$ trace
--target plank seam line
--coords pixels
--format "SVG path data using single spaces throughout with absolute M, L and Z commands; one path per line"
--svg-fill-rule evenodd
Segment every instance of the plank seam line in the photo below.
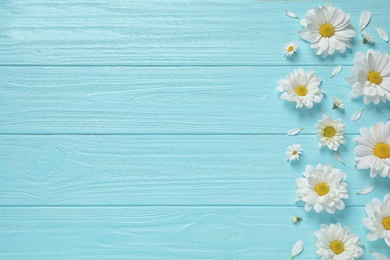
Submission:
M 288 136 L 287 133 L 0 133 L 0 136 Z M 317 133 L 301 133 L 298 135 L 305 136 L 317 136 Z M 360 135 L 360 133 L 344 133 L 345 136 L 355 136 Z M 293 138 L 293 136 L 290 137 Z
M 196 204 L 192 205 L 180 204 L 175 204 L 171 205 L 167 204 L 155 204 L 133 205 L 112 205 L 99 204 L 95 205 L 0 205 L 0 208 L 116 208 L 114 207 L 121 208 L 154 207 L 189 207 L 193 208 L 200 207 L 210 208 L 212 207 L 219 208 L 228 207 L 226 208 L 233 207 L 243 207 L 254 208 L 258 207 L 265 208 L 304 208 L 304 206 L 290 205 L 273 205 L 251 204 L 242 205 L 238 204 Z M 349 205 L 345 208 L 361 208 L 365 207 L 365 205 Z

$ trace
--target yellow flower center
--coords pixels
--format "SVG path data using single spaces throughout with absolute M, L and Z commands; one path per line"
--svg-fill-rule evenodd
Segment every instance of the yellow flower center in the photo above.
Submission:
M 308 92 L 307 88 L 305 87 L 307 86 L 300 85 L 296 87 L 295 92 L 300 96 L 306 96 L 306 95 Z
M 328 194 L 329 190 L 329 186 L 324 182 L 320 183 L 319 183 L 315 186 L 315 190 L 319 196 L 323 196 L 327 194 Z
M 374 84 L 378 85 L 382 83 L 382 77 L 380 73 L 375 71 L 370 71 L 372 72 L 369 72 L 367 77 L 370 82 Z
M 337 253 L 337 255 L 342 253 L 343 251 L 344 253 L 344 245 L 341 241 L 337 240 L 335 240 L 330 244 L 330 248 L 336 255 Z
M 320 33 L 322 37 L 328 37 L 326 38 L 333 36 L 335 32 L 335 31 L 334 27 L 330 24 L 322 24 L 320 27 L 319 33 Z
M 294 50 L 294 47 L 293 46 L 289 46 L 288 48 L 288 52 L 290 52 Z
M 374 149 L 374 155 L 382 159 L 390 158 L 390 145 L 389 145 L 385 143 L 380 143 L 376 145 Z
M 292 153 L 292 155 L 297 155 L 298 151 L 297 150 L 293 150 Z
M 329 126 L 325 127 L 323 131 L 323 135 L 328 138 L 332 138 L 335 134 L 335 129 L 333 127 Z
M 383 225 L 386 230 L 390 230 L 390 216 L 386 217 L 385 217 L 382 222 Z

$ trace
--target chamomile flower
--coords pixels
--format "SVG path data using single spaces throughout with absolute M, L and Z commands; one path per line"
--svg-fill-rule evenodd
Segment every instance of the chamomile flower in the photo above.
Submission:
M 296 180 L 298 200 L 305 202 L 305 210 L 309 211 L 313 208 L 318 213 L 325 209 L 328 213 L 333 214 L 336 210 L 344 210 L 345 206 L 343 199 L 349 198 L 348 185 L 345 181 L 347 175 L 340 170 L 341 169 L 334 168 L 330 165 L 326 165 L 318 164 L 315 169 L 312 165 L 307 165 L 302 177 Z
M 300 154 L 302 153 L 303 149 L 301 145 L 302 144 L 295 144 L 288 146 L 286 151 L 285 154 L 287 158 L 288 161 L 299 160 Z
M 333 105 L 332 109 L 338 108 L 343 109 L 345 108 L 343 103 L 342 100 L 336 97 L 333 97 L 334 104 Z
M 355 163 L 358 169 L 366 169 L 370 168 L 370 177 L 373 178 L 377 176 L 378 174 L 383 177 L 390 177 L 390 121 L 386 122 L 387 123 L 381 122 L 377 123 L 370 129 L 365 128 L 361 128 L 360 131 L 361 136 L 354 139 L 357 145 L 354 149 L 356 155 L 355 159 Z
M 291 218 L 291 222 L 294 223 L 298 223 L 296 222 L 302 221 L 302 218 L 296 216 L 292 216 Z
M 284 46 L 283 51 L 285 57 L 288 57 L 296 53 L 298 49 L 298 43 L 295 41 L 291 41 L 293 42 L 290 42 Z
M 318 120 L 318 124 L 314 126 L 318 130 L 319 142 L 319 147 L 327 146 L 330 150 L 332 150 L 337 151 L 340 144 L 346 144 L 346 140 L 344 137 L 344 130 L 346 126 L 345 124 L 342 124 L 342 119 L 333 120 L 330 116 L 324 114 L 322 119 Z
M 321 82 L 321 79 L 317 78 L 315 72 L 311 70 L 306 72 L 302 69 L 298 67 L 293 74 L 288 74 L 288 79 L 282 79 L 278 81 L 277 90 L 283 92 L 280 97 L 281 99 L 296 103 L 296 108 L 300 108 L 304 106 L 308 108 L 312 108 L 313 103 L 320 103 L 323 97 L 322 91 L 320 90 L 319 86 Z
M 320 230 L 316 230 L 314 233 L 317 238 L 315 244 L 318 249 L 316 252 L 321 258 L 323 260 L 351 260 L 359 258 L 363 255 L 364 252 L 362 248 L 363 244 L 359 240 L 359 236 L 351 232 L 348 226 L 342 227 L 340 223 L 334 224 L 333 223 L 328 226 L 323 224 L 320 226 Z
M 301 20 L 301 24 L 306 27 L 298 31 L 298 34 L 305 40 L 310 42 L 312 47 L 317 55 L 322 55 L 324 58 L 332 54 L 336 51 L 343 53 L 345 52 L 346 48 L 352 48 L 350 41 L 356 34 L 355 30 L 351 24 L 350 15 L 345 13 L 343 10 L 334 7 L 331 3 L 328 3 L 324 6 L 317 7 L 314 9 L 310 9 L 306 15 L 305 19 Z
M 351 69 L 351 76 L 347 77 L 346 81 L 352 86 L 351 97 L 356 98 L 363 96 L 363 100 L 365 104 L 374 103 L 375 105 L 390 99 L 390 56 L 386 53 L 381 54 L 381 52 L 370 49 L 368 50 L 366 55 L 360 52 L 357 53 L 354 60 L 354 65 Z
M 370 230 L 366 238 L 370 241 L 375 241 L 379 239 L 384 238 L 386 243 L 390 248 L 390 193 L 385 195 L 383 203 L 378 198 L 374 198 L 371 203 L 365 206 L 366 212 L 368 217 L 363 219 L 363 223 L 365 224 L 366 228 Z
M 363 37 L 363 44 L 366 44 L 367 42 L 371 43 L 375 43 L 375 39 L 370 33 L 366 32 L 363 32 L 361 33 Z

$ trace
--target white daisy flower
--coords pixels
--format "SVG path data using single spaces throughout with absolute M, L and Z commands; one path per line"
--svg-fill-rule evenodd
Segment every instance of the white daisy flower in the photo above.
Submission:
M 303 174 L 304 177 L 299 178 L 296 180 L 298 200 L 305 202 L 305 210 L 310 211 L 314 206 L 314 210 L 318 213 L 324 210 L 331 214 L 335 213 L 335 210 L 344 210 L 345 206 L 343 199 L 349 198 L 348 188 L 348 184 L 345 183 L 346 175 L 340 169 L 334 168 L 330 165 L 326 165 L 318 164 L 316 168 L 310 165 L 306 165 L 306 170 Z
M 285 154 L 286 156 L 288 161 L 299 160 L 300 154 L 302 153 L 303 149 L 301 144 L 294 144 L 289 146 L 288 146 L 286 151 Z
M 315 244 L 318 249 L 316 252 L 321 258 L 323 260 L 351 260 L 359 258 L 363 255 L 363 250 L 362 248 L 363 244 L 359 240 L 359 236 L 356 234 L 352 234 L 348 226 L 342 227 L 340 223 L 334 224 L 333 223 L 328 226 L 323 224 L 320 226 L 320 230 L 316 230 L 314 233 L 318 240 L 315 241 Z
M 283 92 L 280 97 L 281 99 L 296 103 L 296 108 L 300 108 L 304 106 L 308 108 L 312 108 L 313 103 L 320 103 L 323 97 L 322 91 L 320 90 L 319 86 L 321 82 L 321 79 L 317 78 L 315 73 L 311 69 L 307 72 L 300 68 L 299 68 L 294 71 L 293 75 L 290 73 L 287 80 L 283 79 L 279 80 L 278 83 L 277 90 Z
M 302 218 L 296 216 L 292 216 L 291 218 L 291 222 L 294 223 L 298 223 L 296 222 L 302 221 Z
M 363 44 L 366 44 L 367 42 L 371 43 L 375 43 L 375 39 L 370 33 L 366 32 L 363 32 L 361 33 L 363 37 Z
M 360 131 L 361 136 L 354 139 L 357 145 L 354 149 L 356 155 L 355 159 L 355 163 L 358 169 L 366 169 L 370 168 L 370 177 L 373 178 L 379 174 L 381 176 L 390 178 L 390 121 L 386 122 L 387 123 L 381 122 L 377 123 L 370 129 L 365 128 L 361 128 Z
M 296 53 L 298 49 L 298 43 L 295 41 L 291 41 L 293 42 L 290 42 L 284 46 L 283 51 L 285 57 L 288 57 Z
M 363 100 L 365 104 L 373 103 L 378 104 L 382 101 L 390 100 L 390 56 L 386 53 L 380 54 L 382 52 L 369 49 L 366 55 L 360 52 L 357 53 L 354 60 L 354 65 L 351 69 L 351 76 L 347 77 L 346 81 L 352 86 L 351 97 L 356 98 L 363 96 Z
M 306 27 L 298 31 L 298 34 L 305 40 L 310 42 L 312 47 L 317 55 L 322 55 L 324 58 L 332 54 L 336 51 L 343 53 L 345 52 L 346 48 L 352 48 L 350 41 L 356 34 L 355 30 L 351 24 L 350 15 L 343 12 L 343 10 L 334 7 L 331 3 L 328 3 L 324 6 L 317 7 L 314 9 L 310 9 L 306 15 L 305 19 L 301 20 L 301 24 Z
M 318 120 L 318 124 L 314 126 L 316 127 L 318 131 L 318 135 L 320 139 L 319 143 L 319 147 L 322 147 L 326 145 L 330 150 L 338 151 L 337 150 L 341 143 L 342 144 L 346 144 L 347 141 L 344 137 L 344 130 L 346 126 L 345 124 L 342 124 L 342 119 L 333 120 L 330 116 L 324 114 L 322 119 Z
M 365 224 L 366 228 L 370 230 L 366 238 L 370 241 L 375 241 L 379 239 L 384 238 L 386 243 L 390 248 L 390 193 L 385 195 L 383 203 L 378 198 L 374 198 L 371 203 L 365 206 L 366 212 L 368 217 L 363 219 L 363 223 Z
M 343 109 L 345 108 L 343 103 L 342 100 L 336 97 L 333 97 L 334 104 L 333 105 L 332 109 L 338 108 Z

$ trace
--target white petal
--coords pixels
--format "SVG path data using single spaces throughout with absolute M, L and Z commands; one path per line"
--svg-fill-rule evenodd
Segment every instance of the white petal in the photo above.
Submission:
M 289 130 L 287 134 L 290 136 L 292 136 L 296 135 L 304 129 L 305 128 L 296 128 Z
M 371 19 L 371 12 L 368 11 L 364 11 L 361 16 L 360 21 L 360 32 L 368 25 Z
M 331 78 L 336 75 L 342 70 L 342 66 L 340 65 L 339 65 L 335 67 L 330 77 Z
M 381 254 L 377 252 L 371 252 L 372 254 L 376 259 L 377 260 L 390 260 L 390 258 L 385 255 Z
M 299 19 L 299 17 L 293 12 L 289 10 L 285 10 L 285 14 L 290 17 L 293 18 Z
M 345 167 L 346 165 L 344 161 L 343 161 L 339 153 L 338 152 L 334 152 L 333 154 L 336 159 L 337 160 L 343 164 Z
M 302 240 L 298 240 L 300 241 L 297 241 L 294 245 L 292 249 L 292 254 L 291 259 L 292 259 L 300 253 L 301 253 L 304 247 L 304 241 Z
M 375 188 L 374 186 L 368 186 L 364 188 L 356 193 L 358 195 L 363 195 L 371 193 Z
M 362 114 L 365 109 L 363 109 L 357 112 L 352 116 L 351 121 L 354 122 L 360 119 L 360 118 Z
M 387 33 L 378 25 L 377 26 L 378 33 L 382 39 L 386 42 L 390 41 L 389 40 Z

